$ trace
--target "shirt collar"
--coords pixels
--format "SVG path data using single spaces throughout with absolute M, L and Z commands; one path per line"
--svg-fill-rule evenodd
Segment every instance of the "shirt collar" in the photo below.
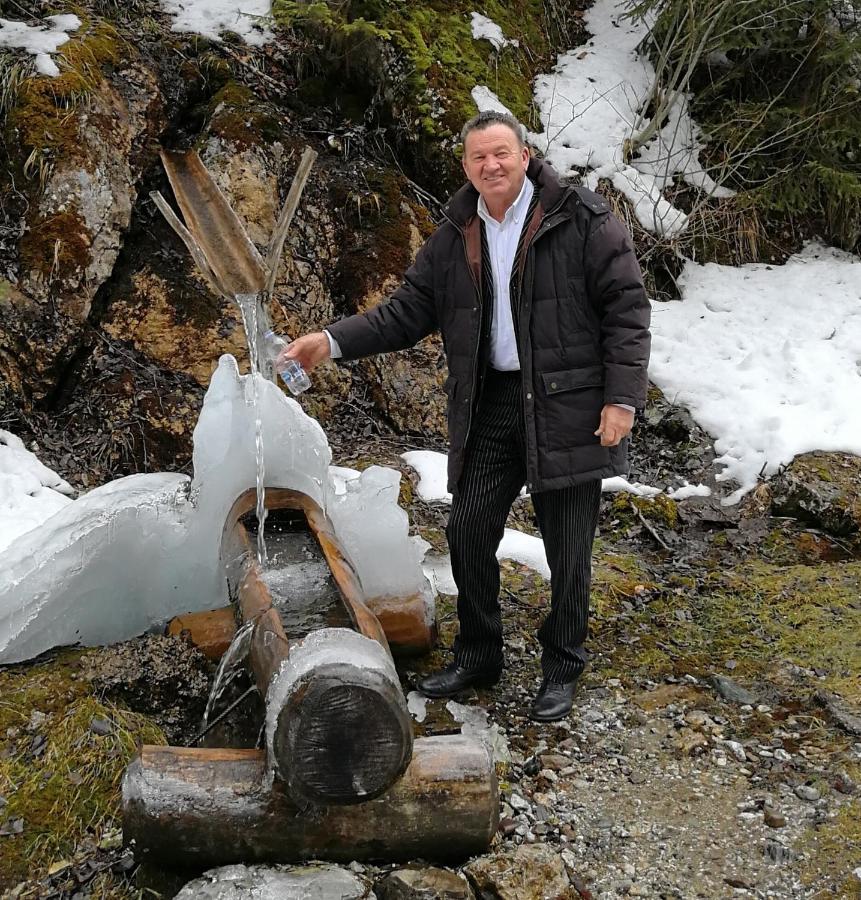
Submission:
M 529 177 L 524 177 L 520 192 L 515 200 L 506 211 L 503 221 L 499 222 L 489 213 L 483 197 L 479 195 L 477 210 L 478 215 L 487 223 L 492 223 L 498 227 L 511 222 L 517 225 L 521 225 L 527 211 L 534 191 L 533 185 Z

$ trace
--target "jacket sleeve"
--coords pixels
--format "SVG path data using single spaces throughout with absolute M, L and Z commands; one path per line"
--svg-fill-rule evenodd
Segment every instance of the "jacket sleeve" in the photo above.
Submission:
M 600 339 L 605 376 L 604 404 L 622 404 L 640 408 L 645 406 L 648 387 L 647 369 L 650 351 L 650 306 L 631 239 L 626 229 L 611 212 L 592 222 L 586 240 L 584 265 L 589 296 L 600 318 Z
M 327 330 L 340 346 L 343 360 L 352 360 L 380 353 L 388 352 L 409 348 L 438 328 L 437 316 L 433 290 L 435 232 L 420 249 L 414 263 L 406 273 L 402 283 L 385 302 L 363 313 L 354 315 L 327 326 Z

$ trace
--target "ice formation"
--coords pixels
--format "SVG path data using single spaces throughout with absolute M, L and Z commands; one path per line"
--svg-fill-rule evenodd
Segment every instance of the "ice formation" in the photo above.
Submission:
M 335 866 L 319 865 L 300 867 L 230 865 L 208 871 L 184 887 L 176 896 L 176 900 L 334 900 L 362 900 L 368 896 L 368 887 L 359 877 L 344 869 Z
M 457 723 L 461 723 L 461 732 L 464 736 L 478 741 L 484 744 L 492 755 L 493 762 L 505 765 L 512 763 L 507 740 L 497 724 L 489 722 L 488 711 L 482 707 L 464 705 L 450 700 L 445 706 Z
M 220 607 L 228 602 L 226 582 L 219 557 L 223 526 L 236 499 L 255 484 L 254 424 L 251 376 L 241 376 L 233 356 L 223 356 L 212 378 L 194 435 L 194 478 L 173 474 L 138 475 L 113 481 L 64 506 L 40 526 L 14 540 L 3 553 L 0 574 L 0 664 L 24 660 L 55 646 L 73 644 L 95 645 L 128 638 L 163 623 L 174 614 Z M 408 535 L 406 514 L 397 507 L 397 473 L 390 470 L 370 471 L 349 482 L 329 471 L 331 454 L 323 429 L 275 385 L 259 377 L 260 413 L 263 417 L 266 485 L 304 492 L 330 513 L 365 591 L 401 596 L 431 590 L 420 570 L 417 552 Z M 343 484 L 350 485 L 343 495 L 337 492 Z

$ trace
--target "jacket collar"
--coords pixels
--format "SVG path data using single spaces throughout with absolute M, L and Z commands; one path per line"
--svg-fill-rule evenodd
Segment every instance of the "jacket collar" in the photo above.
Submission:
M 544 212 L 554 209 L 563 196 L 565 188 L 561 183 L 556 172 L 547 162 L 531 157 L 528 166 L 526 175 L 533 183 L 539 195 L 539 206 Z M 467 181 L 452 197 L 444 209 L 446 216 L 461 228 L 477 215 L 479 192 Z

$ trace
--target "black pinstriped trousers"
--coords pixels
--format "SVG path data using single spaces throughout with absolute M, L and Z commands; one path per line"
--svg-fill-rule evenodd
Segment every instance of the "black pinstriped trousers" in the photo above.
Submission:
M 454 578 L 458 588 L 459 633 L 454 646 L 455 662 L 467 668 L 491 669 L 503 666 L 503 634 L 499 595 L 500 575 L 496 554 L 511 506 L 526 481 L 526 450 L 520 372 L 488 372 L 479 406 L 475 412 L 466 450 L 464 469 L 453 501 L 447 531 Z M 537 634 L 542 645 L 542 669 L 545 680 L 567 683 L 581 674 L 587 660 L 583 646 L 587 634 L 593 539 L 597 525 L 601 492 L 600 479 L 566 488 L 531 494 L 551 572 L 551 608 Z

